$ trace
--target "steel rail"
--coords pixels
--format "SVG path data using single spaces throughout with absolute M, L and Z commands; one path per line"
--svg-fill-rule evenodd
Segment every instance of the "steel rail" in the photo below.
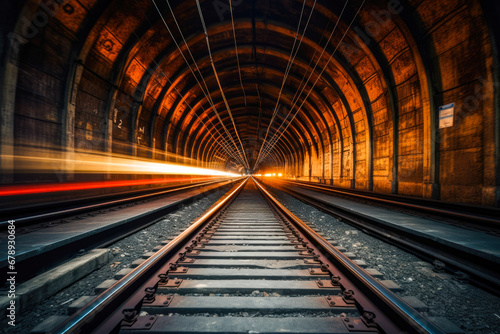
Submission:
M 99 318 L 98 314 L 105 314 L 109 307 L 115 303 L 119 303 L 118 298 L 126 298 L 128 292 L 143 281 L 162 264 L 165 259 L 173 256 L 178 247 L 188 238 L 193 235 L 201 226 L 212 218 L 223 208 L 235 198 L 248 181 L 248 177 L 215 206 L 198 219 L 192 225 L 140 265 L 134 269 L 120 280 L 95 298 L 85 306 L 56 327 L 49 333 L 53 334 L 80 333 L 87 326 L 91 325 Z
M 470 282 L 496 295 L 500 295 L 500 279 L 496 270 L 497 265 L 495 262 L 483 259 L 479 259 L 450 245 L 440 244 L 438 248 L 434 244 L 433 240 L 424 238 L 411 233 L 382 224 L 366 215 L 359 215 L 351 211 L 311 197 L 288 188 L 282 188 L 283 191 L 305 203 L 312 206 L 333 216 L 348 224 L 363 230 L 367 233 L 399 247 L 427 261 L 431 262 L 437 259 L 446 264 L 445 269 L 455 274 L 456 270 L 469 274 L 469 278 Z
M 312 239 L 319 245 L 344 268 L 360 283 L 364 286 L 368 288 L 371 292 L 388 306 L 392 312 L 412 326 L 417 333 L 431 333 L 436 334 L 445 333 L 423 316 L 375 279 L 364 270 L 355 264 L 348 258 L 298 218 L 284 206 L 256 180 L 252 177 L 259 188 L 266 196 L 288 219 L 292 221 L 298 226 Z
M 374 196 L 359 194 L 352 192 L 345 191 L 334 189 L 330 189 L 326 187 L 290 181 L 284 181 L 298 187 L 313 189 L 329 193 L 333 193 L 380 202 L 387 204 L 396 205 L 402 207 L 419 210 L 455 218 L 467 220 L 481 221 L 483 223 L 494 224 L 491 226 L 498 228 L 500 227 L 500 218 L 496 219 L 484 216 L 475 215 L 464 213 L 432 207 L 398 201 L 394 200 L 386 199 Z
M 321 262 L 335 267 L 338 275 L 342 279 L 340 285 L 343 289 L 347 289 L 351 292 L 356 291 L 355 303 L 357 308 L 366 320 L 368 326 L 378 329 L 380 333 L 394 333 L 404 331 L 417 334 L 434 333 L 439 334 L 444 333 L 394 295 L 363 270 L 357 266 L 305 224 L 292 214 L 255 180 L 252 178 L 258 188 L 276 212 L 298 228 L 297 233 L 313 244 L 316 250 L 324 254 L 320 256 Z M 74 333 L 114 333 L 118 331 L 124 317 L 119 310 L 135 311 L 137 315 L 141 310 L 143 297 L 137 298 L 134 291 L 139 291 L 148 286 L 154 281 L 153 274 L 170 261 L 174 261 L 180 255 L 174 255 L 190 240 L 195 240 L 195 236 L 222 211 L 226 209 L 247 183 L 249 178 L 247 178 L 229 192 L 212 208 L 187 229 L 142 264 L 89 303 L 82 309 L 52 330 L 51 334 Z M 373 318 L 367 318 L 367 314 L 372 314 Z M 376 315 L 377 321 L 372 321 Z M 366 289 L 371 293 L 365 294 Z
M 26 226 L 35 221 L 38 223 L 52 219 L 59 219 L 64 216 L 68 216 L 101 209 L 126 203 L 142 200 L 166 194 L 189 189 L 221 182 L 225 182 L 231 179 L 226 179 L 224 180 L 220 180 L 196 183 L 197 184 L 191 184 L 187 186 L 178 187 L 147 194 L 115 200 L 90 205 L 80 206 L 75 208 L 60 210 L 55 212 L 51 212 L 18 218 L 15 219 L 17 227 Z M 8 221 L 0 221 L 0 230 L 7 228 L 9 224 Z M 123 194 L 116 196 L 122 196 Z M 9 215 L 5 214 L 3 215 L 7 216 Z

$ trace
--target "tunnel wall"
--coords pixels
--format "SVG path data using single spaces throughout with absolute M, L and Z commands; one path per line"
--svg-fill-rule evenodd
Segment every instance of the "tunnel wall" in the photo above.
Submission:
M 494 57 L 486 20 L 479 2 L 451 1 L 416 1 L 403 6 L 411 6 L 412 10 L 401 8 L 405 14 L 377 26 L 371 40 L 365 43 L 376 42 L 379 53 L 384 59 L 374 62 L 373 55 L 367 55 L 351 46 L 344 51 L 345 59 L 351 58 L 351 70 L 357 72 L 368 95 L 368 100 L 363 102 L 371 107 L 373 124 L 373 190 L 380 192 L 393 192 L 405 195 L 433 198 L 451 201 L 495 205 L 498 189 L 495 179 L 499 169 L 495 162 L 495 124 L 499 123 L 495 115 L 495 68 L 498 64 Z M 313 168 L 309 176 L 307 172 L 308 157 L 304 164 L 305 173 L 294 178 L 346 186 L 345 179 L 352 178 L 350 159 L 353 149 L 349 148 L 343 158 L 342 172 L 334 172 L 333 180 L 325 180 L 327 168 L 320 170 Z M 355 188 L 369 189 L 364 161 L 366 154 L 362 133 L 364 129 L 357 129 L 359 122 L 355 122 L 355 139 L 356 163 Z M 454 115 L 453 126 L 439 129 L 439 106 L 454 103 Z M 360 17 L 367 27 L 381 11 L 388 12 L 382 7 L 371 6 Z M 320 164 L 321 158 L 312 156 L 313 164 Z M 325 150 L 321 155 L 327 161 L 329 152 Z M 339 152 L 334 152 L 334 160 L 339 161 Z M 385 64 L 387 68 L 379 68 L 380 64 Z M 391 170 L 395 160 L 397 166 Z M 340 174 L 345 178 L 334 177 Z
M 498 89 L 498 60 L 483 5 L 480 1 L 455 1 L 407 0 L 403 1 L 374 1 L 366 4 L 324 75 L 332 82 L 331 87 L 321 82 L 315 90 L 317 113 L 297 118 L 296 136 L 286 139 L 296 144 L 282 143 L 281 149 L 264 165 L 284 172 L 285 177 L 368 190 L 492 206 L 499 204 L 498 165 L 498 103 L 495 99 Z M 11 33 L 3 38 L 9 52 L 2 65 L 2 154 L 21 152 L 24 146 L 61 147 L 61 156 L 70 159 L 78 149 L 103 151 L 178 162 L 194 159 L 203 167 L 224 168 L 223 152 L 209 135 L 192 134 L 187 126 L 194 117 L 181 101 L 188 88 L 184 73 L 170 73 L 173 82 L 168 82 L 164 71 L 155 71 L 151 61 L 144 58 L 131 41 L 137 39 L 133 32 L 143 28 L 131 9 L 127 10 L 118 4 L 95 0 L 69 1 L 64 5 L 40 6 L 38 1 L 30 0 L 6 29 Z M 454 126 L 439 129 L 439 107 L 454 102 Z M 13 162 L 6 158 L 2 158 L 2 183 L 15 183 Z M 185 99 L 195 107 L 204 103 L 189 93 Z M 165 54 L 167 64 L 181 64 L 183 59 Z M 160 45 L 165 42 L 160 37 L 141 42 Z M 201 140 L 211 141 L 202 147 Z

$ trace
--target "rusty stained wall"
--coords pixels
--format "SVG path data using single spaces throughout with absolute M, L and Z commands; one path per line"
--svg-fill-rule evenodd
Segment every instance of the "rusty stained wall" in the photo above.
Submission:
M 446 200 L 487 204 L 493 203 L 495 194 L 494 132 L 493 77 L 493 59 L 490 40 L 480 5 L 476 2 L 460 1 L 448 1 L 439 11 L 424 3 L 417 7 L 418 12 L 426 18 L 425 27 L 429 33 L 425 40 L 433 47 L 432 63 L 436 76 L 436 100 L 443 104 L 455 102 L 455 121 L 453 127 L 438 130 L 439 168 L 439 181 L 441 189 L 441 199 Z
M 411 36 L 408 27 L 396 19 L 387 24 L 381 31 L 373 36 L 388 68 L 382 68 L 366 55 L 359 52 L 350 53 L 354 71 L 358 73 L 368 94 L 372 111 L 373 157 L 373 191 L 391 192 L 391 183 L 397 180 L 397 193 L 411 196 L 439 198 L 443 200 L 491 205 L 495 202 L 495 161 L 493 71 L 494 61 L 487 27 L 479 2 L 441 1 L 436 9 L 436 1 L 411 1 L 414 7 L 410 15 L 422 24 L 421 36 Z M 348 186 L 348 180 L 352 178 L 353 152 L 350 137 L 344 135 L 344 148 L 342 158 L 334 142 L 333 185 Z M 363 123 L 356 116 L 356 109 L 353 113 L 355 125 L 356 173 L 354 177 L 356 188 L 367 189 L 366 149 Z M 455 102 L 455 120 L 452 128 L 438 129 L 438 106 Z M 322 158 L 306 156 L 303 166 L 304 172 L 296 177 L 304 180 L 309 178 L 308 172 L 309 162 L 321 164 Z M 322 179 L 324 171 L 312 167 L 311 181 Z M 393 149 L 397 152 L 397 179 L 393 174 Z M 436 143 L 436 156 L 432 157 L 430 141 L 431 131 Z M 373 18 L 364 11 L 361 20 L 368 24 Z M 392 90 L 395 109 L 391 110 L 388 88 Z M 393 131 L 393 112 L 397 114 L 396 132 Z M 423 46 L 427 49 L 424 61 L 419 53 Z M 329 150 L 319 153 L 327 161 Z M 342 160 L 341 173 L 335 164 Z M 394 136 L 398 136 L 398 146 L 394 147 Z M 425 61 L 431 64 L 431 68 L 425 68 Z M 431 93 L 433 105 L 429 105 Z M 432 188 L 437 186 L 437 195 Z M 385 75 L 389 80 L 380 79 Z M 431 87 L 429 94 L 428 79 Z
M 57 20 L 45 20 L 46 16 L 39 16 L 38 7 L 35 3 L 29 2 L 20 15 L 20 22 L 13 30 L 21 42 L 11 49 L 11 60 L 17 67 L 17 85 L 15 94 L 14 125 L 13 123 L 15 149 L 14 154 L 23 154 L 25 147 L 48 148 L 55 148 L 60 149 L 63 144 L 63 129 L 65 102 L 66 81 L 69 67 L 67 64 L 70 57 L 71 43 L 74 39 L 74 26 L 66 27 Z M 34 176 L 34 181 L 59 181 L 56 171 Z M 57 14 L 57 19 L 69 17 L 68 11 L 60 9 Z M 77 22 L 81 18 L 80 8 L 71 8 Z M 32 20 L 38 20 L 36 24 L 31 24 Z
M 335 61 L 330 64 L 329 74 L 341 89 L 341 95 L 323 82 L 320 91 L 327 105 L 317 105 L 324 118 L 309 115 L 317 125 L 319 136 L 312 136 L 317 144 L 300 143 L 305 153 L 284 154 L 281 163 L 287 177 L 316 181 L 325 180 L 339 186 L 369 189 L 371 183 L 374 191 L 399 194 L 489 205 L 495 202 L 496 183 L 495 154 L 494 104 L 493 67 L 498 66 L 493 59 L 491 41 L 479 1 L 451 0 L 409 0 L 404 2 L 401 15 L 392 17 L 366 40 L 351 31 L 345 40 L 356 49 L 340 48 Z M 148 33 L 141 41 L 151 52 L 148 57 L 140 53 L 140 48 L 131 44 L 133 33 L 141 24 L 139 16 L 134 22 L 134 6 L 112 5 L 94 22 L 85 40 L 78 39 L 84 20 L 96 1 L 68 1 L 72 9 L 61 10 L 22 48 L 18 58 L 18 83 L 16 93 L 14 134 L 17 145 L 59 146 L 62 142 L 64 115 L 70 103 L 75 104 L 74 127 L 74 147 L 151 157 L 167 159 L 165 152 L 181 153 L 190 157 L 192 151 L 176 139 L 185 137 L 182 131 L 194 115 L 183 117 L 189 110 L 167 83 L 165 76 L 176 77 L 167 70 L 173 64 L 179 65 L 183 60 L 174 52 L 166 56 L 161 68 L 151 72 L 152 62 L 167 44 L 164 32 L 152 39 Z M 455 102 L 455 123 L 451 128 L 436 129 L 438 106 Z M 386 9 L 387 2 L 373 0 L 360 14 L 357 24 L 362 28 L 375 20 L 371 13 Z M 23 14 L 29 21 L 37 10 L 37 1 L 28 1 Z M 177 77 L 176 88 L 184 93 L 191 83 L 184 77 Z M 71 72 L 76 68 L 82 72 L 76 84 L 71 79 Z M 131 49 L 126 59 L 119 59 L 120 51 L 127 46 Z M 71 52 L 75 45 L 80 45 L 79 61 Z M 68 86 L 76 89 L 75 101 L 68 95 Z M 186 97 L 187 102 L 200 101 L 194 93 Z M 215 159 L 211 166 L 222 166 Z M 209 151 L 200 151 L 194 159 Z M 311 123 L 304 117 L 303 125 Z M 169 97 L 158 102 L 162 95 Z M 436 151 L 433 156 L 433 138 Z

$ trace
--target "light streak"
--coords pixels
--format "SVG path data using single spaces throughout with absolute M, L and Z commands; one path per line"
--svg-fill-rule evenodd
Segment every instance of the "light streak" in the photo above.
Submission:
M 0 187 L 0 197 L 5 196 L 27 195 L 31 194 L 48 193 L 79 190 L 97 189 L 108 188 L 132 186 L 143 185 L 164 184 L 176 182 L 185 182 L 189 181 L 192 182 L 210 179 L 208 176 L 204 178 L 184 178 L 150 179 L 132 180 L 110 181 L 84 182 L 56 183 L 48 184 L 26 185 L 11 186 L 5 187 Z
M 14 159 L 16 172 L 27 173 L 98 173 L 121 174 L 166 174 L 189 175 L 226 176 L 238 176 L 238 174 L 222 171 L 166 162 L 159 162 L 155 160 L 132 158 L 126 156 L 97 154 L 97 153 L 78 152 L 74 153 L 75 159 L 68 159 L 61 157 L 62 153 L 51 151 L 40 151 L 21 155 L 7 156 Z
M 21 155 L 2 155 L 0 158 L 7 158 L 14 161 L 15 173 L 24 174 L 55 174 L 59 176 L 70 174 L 90 174 L 115 175 L 141 175 L 143 179 L 135 180 L 121 180 L 53 183 L 49 184 L 14 185 L 0 187 L 0 196 L 9 196 L 77 190 L 143 185 L 165 184 L 174 182 L 197 181 L 211 179 L 215 177 L 239 177 L 239 174 L 224 171 L 158 161 L 150 159 L 139 159 L 125 156 L 100 154 L 83 151 L 75 152 L 74 159 L 68 159 L 63 157 L 64 152 L 53 150 L 28 150 Z M 146 179 L 147 175 L 156 175 L 165 177 L 154 177 Z M 167 175 L 175 175 L 178 177 L 167 177 Z

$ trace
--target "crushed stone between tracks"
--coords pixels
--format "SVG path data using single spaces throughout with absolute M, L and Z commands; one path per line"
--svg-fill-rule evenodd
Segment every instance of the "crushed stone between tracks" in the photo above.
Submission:
M 272 189 L 272 193 L 290 210 L 305 222 L 314 222 L 318 231 L 324 233 L 326 237 L 335 240 L 349 252 L 355 253 L 359 259 L 364 260 L 370 268 L 374 268 L 381 272 L 386 280 L 392 280 L 404 289 L 398 296 L 415 296 L 429 307 L 429 311 L 421 314 L 431 317 L 445 317 L 468 334 L 496 334 L 500 325 L 500 298 L 490 294 L 472 285 L 456 281 L 451 274 L 437 273 L 432 270 L 433 265 L 418 258 L 395 246 L 386 243 L 352 226 L 342 222 L 327 214 L 308 205 L 277 189 Z
M 225 188 L 216 191 L 165 216 L 165 218 L 150 226 L 110 246 L 111 256 L 108 263 L 69 287 L 64 289 L 25 314 L 18 315 L 15 327 L 4 328 L 6 333 L 13 334 L 25 334 L 47 318 L 53 315 L 67 315 L 67 306 L 82 296 L 95 295 L 94 288 L 106 280 L 112 279 L 117 272 L 128 267 L 145 253 L 150 251 L 164 240 L 171 236 L 176 235 L 178 231 L 186 229 L 192 221 L 199 217 L 203 213 L 222 196 L 226 193 L 227 189 Z

